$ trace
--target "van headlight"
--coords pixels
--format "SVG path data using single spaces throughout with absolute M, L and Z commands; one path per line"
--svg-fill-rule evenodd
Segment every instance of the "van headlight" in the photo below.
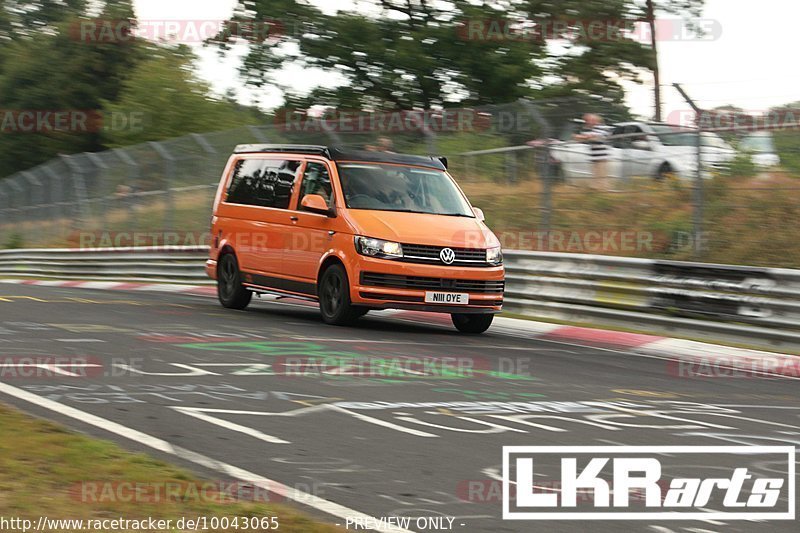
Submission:
M 503 260 L 502 251 L 501 247 L 491 248 L 486 250 L 486 262 L 493 265 L 497 265 L 502 264 Z
M 403 252 L 402 245 L 399 243 L 361 236 L 355 236 L 355 245 L 357 252 L 363 255 L 375 257 L 387 257 L 396 258 L 403 257 Z

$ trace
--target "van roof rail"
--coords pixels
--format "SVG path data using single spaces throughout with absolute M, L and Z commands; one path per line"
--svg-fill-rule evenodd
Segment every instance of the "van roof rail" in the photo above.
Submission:
M 390 152 L 374 151 L 317 145 L 285 144 L 240 144 L 234 150 L 235 154 L 251 153 L 292 153 L 314 155 L 318 155 L 333 161 L 349 161 L 404 164 L 443 170 L 447 170 L 447 159 L 443 157 L 402 154 Z
M 328 147 L 320 145 L 278 144 L 240 144 L 235 147 L 234 153 L 247 153 L 272 152 L 283 153 L 281 152 L 299 153 L 315 155 L 321 155 L 330 159 L 330 153 Z

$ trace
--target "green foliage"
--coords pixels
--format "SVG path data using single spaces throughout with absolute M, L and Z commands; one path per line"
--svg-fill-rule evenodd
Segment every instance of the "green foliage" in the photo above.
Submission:
M 781 166 L 795 175 L 800 174 L 800 132 L 796 131 L 780 131 L 773 134 L 776 149 L 781 161 Z
M 115 99 L 119 93 L 120 85 L 138 59 L 139 48 L 132 44 L 89 44 L 77 41 L 69 33 L 70 24 L 78 19 L 60 23 L 58 33 L 53 35 L 41 35 L 34 38 L 22 38 L 7 47 L 3 73 L 0 77 L 0 92 L 3 96 L 3 107 L 8 110 L 67 111 L 85 111 L 99 113 L 103 100 Z M 37 165 L 59 154 L 101 150 L 100 131 L 90 127 L 88 131 L 37 131 L 29 133 L 14 131 L 0 133 L 0 176 Z
M 110 148 L 176 137 L 188 134 L 222 130 L 250 124 L 256 124 L 263 121 L 253 110 L 242 107 L 228 100 L 211 98 L 209 85 L 198 79 L 193 71 L 194 55 L 186 48 L 151 47 L 149 57 L 138 64 L 123 83 L 119 97 L 116 101 L 106 101 L 103 106 L 107 116 L 127 117 L 127 126 L 119 129 L 107 129 L 104 134 L 104 144 Z
M 24 241 L 22 237 L 19 233 L 11 233 L 4 244 L 4 248 L 9 249 L 18 249 L 24 247 Z
M 84 12 L 85 2 L 42 0 L 32 2 L 11 2 L 0 8 L 0 38 L 9 41 L 0 51 L 0 94 L 3 100 L 2 109 L 16 112 L 31 110 L 40 112 L 80 111 L 102 119 L 86 130 L 20 132 L 0 130 L 0 177 L 35 166 L 62 154 L 99 151 L 111 147 L 184 135 L 188 133 L 220 130 L 262 121 L 261 115 L 228 99 L 212 99 L 208 85 L 199 81 L 194 73 L 194 57 L 187 49 L 170 47 L 135 39 L 118 42 L 87 42 L 76 38 L 74 28 L 89 17 Z M 116 19 L 133 17 L 130 0 L 113 0 L 104 3 L 100 18 Z
M 70 17 L 83 13 L 87 3 L 86 0 L 4 0 L 0 6 L 0 41 L 7 40 L 13 40 L 25 37 L 30 37 L 43 32 L 52 25 L 63 21 Z
M 725 174 L 726 176 L 741 177 L 750 177 L 756 175 L 756 168 L 752 160 L 752 154 L 739 152 L 731 163 Z
M 651 48 L 613 29 L 606 38 L 588 38 L 585 27 L 575 21 L 633 21 L 645 18 L 645 6 L 636 0 L 535 0 L 503 2 L 488 0 L 451 0 L 440 2 L 415 2 L 404 0 L 363 0 L 354 7 L 332 13 L 318 9 L 308 0 L 240 0 L 236 20 L 283 20 L 287 31 L 276 38 L 252 45 L 241 72 L 253 85 L 281 85 L 277 72 L 288 63 L 317 68 L 344 78 L 344 82 L 336 87 L 319 87 L 309 95 L 297 95 L 284 85 L 290 105 L 304 109 L 314 103 L 352 109 L 403 109 L 510 102 L 524 96 L 550 97 L 569 95 L 598 96 L 612 102 L 623 102 L 622 80 L 640 81 L 640 75 L 656 66 Z M 543 21 L 569 23 L 570 36 L 561 41 L 561 52 L 552 52 L 543 38 L 509 30 L 520 21 Z M 696 16 L 704 0 L 664 0 L 656 3 L 657 10 Z M 219 37 L 224 49 L 229 45 L 223 36 Z
M 140 43 L 87 43 L 75 38 L 72 29 L 87 17 L 85 13 L 86 2 L 79 0 L 43 0 L 22 2 L 14 0 L 0 8 L 0 38 L 6 37 L 10 43 L 3 47 L 0 75 L 0 91 L 3 101 L 3 109 L 16 112 L 31 110 L 42 112 L 67 111 L 80 111 L 98 115 L 103 101 L 116 99 L 122 82 L 140 57 Z M 87 131 L 36 131 L 27 133 L 14 130 L 0 132 L 0 177 L 40 164 L 59 154 L 102 150 L 101 132 L 90 126 Z M 107 1 L 100 16 L 131 16 L 133 11 L 129 0 Z M 11 30 L 2 31 L 3 20 L 11 25 Z

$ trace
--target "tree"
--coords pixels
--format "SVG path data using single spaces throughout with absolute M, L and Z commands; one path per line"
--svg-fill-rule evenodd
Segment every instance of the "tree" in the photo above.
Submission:
M 74 16 L 84 13 L 86 6 L 86 0 L 5 0 L 0 7 L 0 40 L 10 40 L 44 31 L 56 24 Z
M 31 111 L 43 114 L 56 111 L 83 112 L 93 115 L 101 114 L 103 102 L 116 100 L 123 82 L 141 57 L 140 42 L 81 42 L 70 30 L 85 17 L 74 15 L 51 25 L 47 31 L 18 31 L 4 50 L 4 61 L 0 77 L 0 91 L 6 120 L 22 112 Z M 33 132 L 23 132 L 13 126 L 0 131 L 0 177 L 40 164 L 61 153 L 103 150 L 102 133 L 93 123 L 83 127 L 54 131 L 38 127 Z M 40 22 L 56 20 L 56 16 L 46 9 L 61 2 L 32 2 L 43 7 L 24 16 L 15 13 L 15 18 L 31 21 L 33 29 L 39 27 Z M 101 16 L 128 17 L 133 12 L 129 1 L 107 2 Z M 75 10 L 82 6 L 82 2 L 71 1 L 62 3 Z
M 646 0 L 645 9 L 646 20 L 648 24 L 651 42 L 652 60 L 652 64 L 651 69 L 653 73 L 654 91 L 654 100 L 655 112 L 654 117 L 656 121 L 661 121 L 661 82 L 658 53 L 657 23 L 656 14 L 658 9 L 663 9 L 666 13 L 695 18 L 699 17 L 705 0 L 673 0 L 668 2 L 663 1 L 656 5 L 655 0 Z
M 262 42 L 253 42 L 241 73 L 254 85 L 273 84 L 285 89 L 289 102 L 330 104 L 346 108 L 385 110 L 390 109 L 428 108 L 458 103 L 465 105 L 512 101 L 530 92 L 526 81 L 543 73 L 534 59 L 544 57 L 544 43 L 509 40 L 471 39 L 465 35 L 465 20 L 496 20 L 501 15 L 486 3 L 479 3 L 463 0 L 444 2 L 385 0 L 359 3 L 369 8 L 326 14 L 305 0 L 259 0 L 240 4 L 236 22 L 261 21 L 274 17 L 283 22 L 278 28 L 281 33 Z M 307 99 L 291 93 L 276 73 L 289 62 L 343 76 L 345 83 L 332 89 L 318 88 Z
M 655 42 L 642 43 L 624 31 L 613 32 L 614 22 L 624 21 L 623 27 L 649 19 L 647 10 L 696 15 L 704 0 L 662 0 L 655 5 L 652 0 L 469 0 L 364 0 L 352 9 L 331 14 L 320 11 L 307 0 L 241 0 L 234 21 L 262 21 L 270 17 L 283 21 L 285 32 L 263 42 L 252 42 L 242 72 L 248 82 L 257 85 L 271 84 L 287 89 L 280 79 L 281 68 L 290 63 L 319 68 L 326 74 L 343 76 L 345 82 L 332 89 L 320 86 L 305 98 L 286 90 L 289 104 L 318 104 L 364 109 L 387 109 L 510 102 L 522 96 L 555 97 L 574 95 L 599 97 L 618 104 L 624 100 L 621 80 L 641 81 L 642 71 L 657 71 Z M 612 28 L 600 39 L 586 35 L 586 24 L 595 20 Z M 553 33 L 546 25 L 557 22 L 562 30 Z M 546 45 L 557 40 L 558 50 Z M 223 47 L 230 42 L 222 37 Z
M 105 116 L 125 117 L 126 127 L 117 130 L 107 129 L 104 134 L 105 144 L 109 147 L 116 147 L 196 133 L 222 130 L 261 122 L 261 118 L 252 109 L 242 108 L 228 99 L 212 99 L 210 87 L 195 76 L 193 72 L 195 57 L 187 47 L 171 48 L 152 45 L 148 58 L 137 65 L 127 80 L 122 83 L 122 89 L 118 99 L 104 103 Z

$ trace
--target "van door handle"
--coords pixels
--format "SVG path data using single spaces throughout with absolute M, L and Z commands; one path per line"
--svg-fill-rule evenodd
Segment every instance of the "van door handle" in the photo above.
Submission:
M 295 222 L 299 220 L 300 219 L 296 216 L 290 216 L 290 220 Z

